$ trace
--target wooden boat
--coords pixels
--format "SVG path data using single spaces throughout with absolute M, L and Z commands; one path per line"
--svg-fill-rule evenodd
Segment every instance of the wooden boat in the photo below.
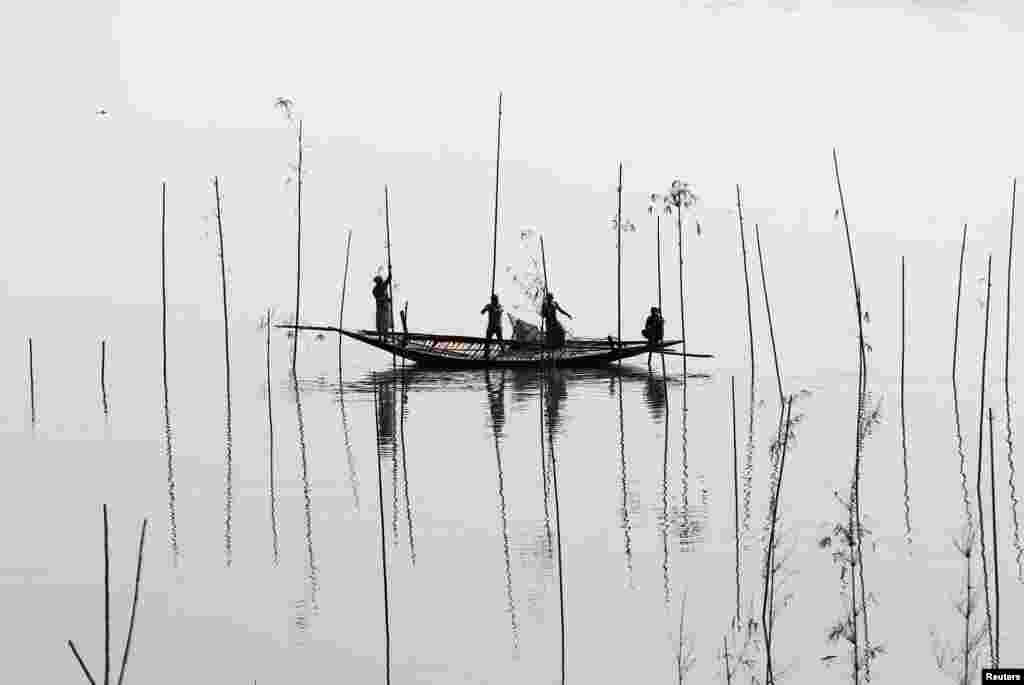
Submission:
M 492 339 L 489 357 L 484 357 L 486 338 L 444 334 L 391 332 L 381 336 L 376 331 L 342 329 L 330 326 L 278 324 L 277 328 L 331 332 L 336 332 L 423 366 L 442 368 L 512 368 L 535 367 L 541 364 L 565 368 L 581 368 L 605 366 L 617 361 L 649 353 L 681 354 L 668 349 L 683 342 L 675 339 L 651 346 L 647 341 L 623 341 L 620 345 L 609 339 L 589 338 L 567 340 L 563 347 L 553 349 L 536 343 L 506 341 L 502 346 Z M 706 358 L 712 355 L 690 353 L 686 356 Z

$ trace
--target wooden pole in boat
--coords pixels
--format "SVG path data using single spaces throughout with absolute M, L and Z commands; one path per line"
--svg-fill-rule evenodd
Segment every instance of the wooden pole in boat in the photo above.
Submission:
M 385 227 L 386 231 L 385 238 L 386 255 L 389 279 L 390 277 L 392 271 L 391 256 L 390 230 L 389 209 L 389 195 L 388 186 L 385 184 Z M 393 332 L 393 289 L 392 284 L 389 280 L 388 285 L 388 305 L 389 309 L 388 326 L 388 333 Z M 397 360 L 393 353 L 393 363 Z
M 656 256 L 657 268 L 657 284 L 658 300 L 659 314 L 662 307 L 662 289 L 661 266 L 661 261 L 660 257 L 661 253 L 660 228 L 660 215 L 656 215 L 656 222 L 657 246 Z
M 500 156 L 501 144 L 502 93 L 499 91 L 498 110 L 498 118 L 497 141 L 495 179 L 494 206 L 493 240 L 492 253 L 492 263 L 491 296 L 495 295 L 496 271 L 496 259 L 499 203 Z
M 347 279 L 349 267 L 349 260 L 352 232 L 351 227 L 348 232 L 346 247 L 346 256 L 343 279 L 339 317 L 339 329 L 343 329 L 343 317 L 347 287 Z M 342 353 L 341 349 L 342 345 L 343 335 L 339 335 L 339 368 L 341 364 Z
M 301 276 L 301 205 L 302 173 L 303 134 L 302 121 L 300 118 L 298 130 L 297 182 L 297 209 L 296 213 L 297 223 L 297 258 L 295 324 L 300 323 L 300 298 Z M 296 330 L 292 342 L 292 374 L 296 374 L 298 334 Z
M 544 292 L 546 298 L 548 291 L 548 281 L 546 265 L 546 259 L 544 245 L 543 236 L 540 236 L 540 242 L 542 261 Z
M 548 281 L 546 265 L 546 258 L 544 246 L 543 235 L 540 235 L 540 243 L 542 262 L 543 283 L 544 295 L 542 306 L 543 311 L 543 305 L 546 304 L 548 292 Z M 545 338 L 545 320 L 543 316 L 541 316 L 541 324 L 542 344 Z
M 621 301 L 621 294 L 622 248 L 621 244 L 622 230 L 621 203 L 622 205 L 622 164 L 620 161 L 618 169 L 617 202 L 616 227 L 617 237 L 617 333 L 619 346 L 621 347 L 622 338 Z

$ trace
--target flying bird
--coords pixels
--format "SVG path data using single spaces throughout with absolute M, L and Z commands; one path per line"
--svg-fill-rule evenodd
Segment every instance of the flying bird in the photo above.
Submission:
M 102 117 L 109 116 L 109 112 L 104 108 L 103 107 L 99 107 L 96 111 L 96 115 Z

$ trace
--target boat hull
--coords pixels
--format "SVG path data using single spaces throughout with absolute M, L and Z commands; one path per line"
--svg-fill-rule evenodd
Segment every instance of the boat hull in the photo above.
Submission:
M 381 336 L 372 331 L 340 330 L 343 335 L 398 356 L 425 367 L 455 369 L 478 368 L 520 368 L 535 367 L 541 364 L 563 368 L 591 368 L 605 366 L 627 358 L 664 351 L 682 341 L 668 341 L 655 345 L 635 341 L 623 342 L 620 346 L 608 341 L 567 341 L 566 345 L 556 349 L 548 348 L 535 344 L 507 341 L 502 345 L 493 340 L 490 344 L 490 356 L 484 356 L 485 339 L 466 336 L 392 333 Z

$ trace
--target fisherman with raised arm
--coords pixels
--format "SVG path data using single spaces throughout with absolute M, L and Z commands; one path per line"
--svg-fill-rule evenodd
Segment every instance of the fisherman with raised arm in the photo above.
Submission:
M 481 315 L 487 312 L 488 316 L 484 352 L 485 359 L 489 358 L 489 348 L 492 335 L 496 337 L 499 343 L 500 348 L 504 351 L 501 316 L 502 318 L 503 309 L 499 302 L 498 294 L 492 294 L 490 301 L 480 312 Z
M 557 313 L 560 312 L 570 319 L 574 318 L 567 312 L 554 300 L 554 296 L 552 292 L 548 292 L 541 308 L 541 316 L 545 323 L 547 336 L 547 343 L 549 347 L 560 347 L 564 346 L 565 340 L 565 330 L 557 318 Z

